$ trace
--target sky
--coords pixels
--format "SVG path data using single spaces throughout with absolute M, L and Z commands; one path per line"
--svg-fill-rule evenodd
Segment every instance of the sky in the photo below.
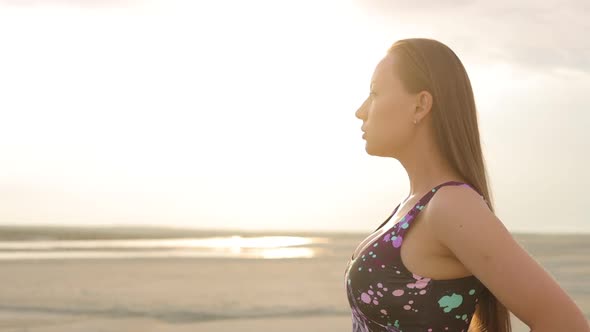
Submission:
M 474 89 L 482 142 L 496 214 L 511 232 L 590 232 L 588 204 L 590 183 L 590 115 L 587 100 L 590 84 L 589 2 L 585 1 L 417 1 L 407 2 L 379 0 L 224 1 L 153 0 L 149 1 L 0 0 L 0 225 L 151 225 L 215 229 L 369 232 L 376 228 L 410 192 L 406 171 L 396 159 L 367 155 L 356 111 L 367 95 L 373 69 L 395 40 L 417 37 L 438 39 L 454 50 L 465 66 Z

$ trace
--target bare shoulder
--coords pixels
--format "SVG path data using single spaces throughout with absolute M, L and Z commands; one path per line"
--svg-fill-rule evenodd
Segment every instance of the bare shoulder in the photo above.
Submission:
M 424 209 L 428 226 L 439 242 L 448 249 L 474 275 L 513 313 L 522 321 L 533 329 L 541 326 L 545 328 L 553 326 L 558 330 L 568 326 L 579 328 L 587 323 L 581 311 L 550 274 L 518 243 L 499 218 L 491 211 L 483 198 L 474 189 L 464 186 L 450 186 L 440 187 Z
M 477 255 L 485 261 L 491 258 L 489 250 L 498 250 L 507 249 L 501 247 L 497 240 L 509 241 L 517 244 L 515 240 L 503 223 L 489 208 L 483 197 L 473 189 L 465 186 L 450 185 L 439 188 L 427 205 L 424 212 L 429 225 L 438 240 L 456 255 L 455 251 L 460 248 L 449 242 L 461 239 L 468 235 L 487 238 L 486 243 L 490 243 L 493 247 L 478 246 L 470 249 L 478 249 L 473 255 Z M 497 241 L 489 241 L 490 237 Z

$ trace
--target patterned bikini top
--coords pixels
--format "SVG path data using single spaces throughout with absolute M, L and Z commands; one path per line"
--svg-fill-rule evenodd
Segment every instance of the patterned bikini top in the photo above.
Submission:
M 435 279 L 411 273 L 402 261 L 400 251 L 405 235 L 412 226 L 412 222 L 440 187 L 447 185 L 464 185 L 476 190 L 465 182 L 449 181 L 438 185 L 421 198 L 414 207 L 395 224 L 369 243 L 359 252 L 358 257 L 351 257 L 345 270 L 345 286 L 352 313 L 353 332 L 385 331 L 404 332 L 467 332 L 480 295 L 487 289 L 474 275 L 451 279 Z M 385 225 L 400 207 L 400 202 L 393 212 L 370 236 Z

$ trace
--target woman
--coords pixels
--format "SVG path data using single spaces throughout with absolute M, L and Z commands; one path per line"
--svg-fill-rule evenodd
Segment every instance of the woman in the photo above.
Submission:
M 474 331 L 511 332 L 510 311 L 535 332 L 552 331 L 590 331 L 588 323 L 582 312 L 552 277 L 518 244 L 495 214 L 490 195 L 478 129 L 476 110 L 471 84 L 462 63 L 449 47 L 432 39 L 415 38 L 397 41 L 378 64 L 372 78 L 370 95 L 355 113 L 362 120 L 367 152 L 372 155 L 397 158 L 406 170 L 410 181 L 410 193 L 385 221 L 359 245 L 352 255 L 345 272 L 345 286 L 352 311 L 353 331 L 460 332 Z

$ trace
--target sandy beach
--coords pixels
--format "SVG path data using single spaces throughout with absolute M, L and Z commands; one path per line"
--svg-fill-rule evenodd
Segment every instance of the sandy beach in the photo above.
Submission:
M 214 259 L 195 258 L 24 260 L 0 261 L 0 331 L 64 332 L 81 331 L 281 331 L 351 331 L 350 313 L 344 290 L 343 274 L 350 250 L 344 245 L 331 256 L 308 259 Z M 588 254 L 589 238 L 566 238 L 554 236 L 539 236 L 518 237 L 523 244 L 571 295 L 590 318 L 590 258 Z M 529 331 L 526 326 L 513 317 L 515 332 Z M 349 240 L 353 243 L 360 237 L 353 237 Z

